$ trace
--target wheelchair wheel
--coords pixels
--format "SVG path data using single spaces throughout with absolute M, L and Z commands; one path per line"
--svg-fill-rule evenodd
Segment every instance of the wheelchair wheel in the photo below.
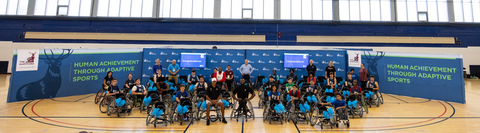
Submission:
M 368 109 L 365 97 L 362 95 L 361 98 L 361 100 L 363 108 L 368 115 Z
M 265 108 L 263 112 L 263 122 L 265 122 L 268 117 L 266 116 L 268 115 L 267 108 Z
M 378 93 L 381 104 L 385 103 L 384 102 L 383 96 L 381 92 L 377 91 L 377 93 Z
M 116 102 L 113 100 L 112 100 L 107 108 L 107 111 L 106 112 L 108 116 L 109 116 L 114 113 L 115 108 L 116 106 Z
M 96 94 L 94 101 L 95 104 L 99 104 L 97 103 L 101 101 L 101 98 L 105 97 L 104 96 L 104 90 L 102 87 Z
M 108 109 L 109 104 L 106 98 L 105 97 L 101 97 L 99 104 L 99 109 L 101 113 L 106 113 L 107 111 L 107 107 Z
M 379 107 L 381 102 L 380 98 L 379 97 L 378 93 L 376 93 L 375 96 L 376 100 L 373 101 L 375 102 L 377 107 Z
M 315 108 L 311 114 L 310 119 L 310 124 L 311 126 L 315 126 L 319 117 L 319 112 L 318 108 Z

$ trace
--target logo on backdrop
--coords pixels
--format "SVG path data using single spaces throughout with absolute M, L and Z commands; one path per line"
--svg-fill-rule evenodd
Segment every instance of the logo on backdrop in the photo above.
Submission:
M 234 78 L 239 78 L 239 76 L 235 76 L 234 74 Z
M 264 61 L 258 60 L 258 63 L 266 63 Z
M 277 63 L 271 60 L 269 60 L 269 61 L 270 64 Z
M 313 61 L 313 64 L 318 64 L 318 62 Z
M 53 54 L 47 55 L 45 48 L 44 50 L 45 58 L 39 58 L 45 61 L 48 66 L 47 72 L 43 78 L 37 81 L 31 82 L 26 84 L 22 86 L 18 89 L 16 97 L 17 101 L 20 101 L 36 99 L 51 98 L 55 98 L 59 89 L 60 89 L 62 83 L 61 72 L 60 66 L 61 66 L 63 60 L 73 53 L 73 49 L 63 49 L 62 54 L 56 57 L 55 56 L 52 50 L 49 51 Z M 20 52 L 25 52 L 19 50 L 17 56 L 18 60 L 20 56 Z M 38 49 L 36 49 L 37 53 L 38 55 Z M 28 62 L 28 57 L 27 60 Z
M 167 68 L 163 67 L 162 70 L 167 70 Z
M 169 55 L 167 53 L 161 52 L 160 55 Z
M 286 76 L 282 75 L 280 75 L 280 78 L 286 78 Z
M 322 69 L 318 68 L 315 70 L 320 71 L 325 71 Z
M 181 70 L 189 70 L 189 68 L 183 68 L 185 67 L 181 68 Z
M 263 53 L 263 56 L 271 56 L 269 54 Z
M 178 53 L 172 52 L 171 56 L 172 55 L 178 55 Z
M 144 59 L 144 62 L 152 62 L 150 60 Z
M 143 74 L 142 77 L 151 77 L 149 75 Z
M 260 56 L 258 54 L 254 53 L 252 53 L 252 56 Z
M 237 52 L 237 56 L 244 56 L 244 54 L 238 53 Z
M 254 67 L 252 68 L 255 70 L 260 70 Z
M 238 66 L 236 70 L 240 70 L 240 68 Z
M 247 58 L 248 62 L 249 63 L 254 64 L 254 61 L 248 60 Z
M 333 61 L 332 60 L 333 64 L 339 64 L 339 62 Z
M 337 57 L 344 57 L 344 55 L 342 54 L 337 54 Z
M 279 63 L 284 63 L 283 60 L 280 60 Z
M 212 59 L 210 62 L 211 63 L 216 63 L 218 62 Z
M 156 55 L 156 53 L 150 52 L 149 51 L 149 55 Z
M 340 68 L 338 68 L 337 71 L 346 71 Z
M 366 61 L 366 66 L 367 64 L 368 71 L 370 74 L 371 75 L 375 75 L 373 76 L 378 77 L 378 71 L 377 69 L 378 61 L 385 56 L 385 52 L 377 52 L 377 54 L 376 55 L 372 54 L 370 54 L 370 51 L 362 51 L 364 52 L 364 54 L 365 58 L 364 58 Z M 367 55 L 367 52 L 369 53 Z M 370 56 L 366 56 L 368 55 L 369 55 Z
M 153 69 L 150 65 L 148 68 L 148 70 L 152 70 Z
M 329 62 L 327 62 L 323 60 L 322 59 L 322 64 L 329 64 Z
M 206 52 L 206 55 L 212 55 L 210 53 Z
M 284 71 L 289 71 L 289 69 L 288 68 L 284 68 Z
M 333 57 L 333 55 L 327 53 L 326 56 L 329 57 Z
M 239 63 L 239 61 L 233 60 L 232 59 L 232 63 Z
M 277 71 L 281 71 L 282 70 L 275 67 L 273 69 Z
M 206 68 L 205 66 L 204 70 L 209 71 L 212 69 L 210 68 Z
M 18 50 L 17 51 L 17 62 L 16 71 L 34 71 L 38 70 L 39 49 L 20 49 Z
M 323 57 L 323 55 L 316 53 L 316 55 L 314 56 L 319 57 Z
M 348 57 L 348 63 L 349 65 L 347 66 L 352 67 L 361 67 L 361 51 L 347 51 Z
M 263 67 L 263 71 L 270 71 L 270 69 Z
M 229 62 L 222 59 L 221 62 L 222 63 L 227 63 Z
M 233 56 L 233 54 L 232 54 L 228 52 L 227 51 L 226 56 Z
M 274 52 L 273 56 L 281 56 L 279 54 L 275 53 Z
M 173 62 L 171 60 L 167 59 L 166 62 L 168 63 L 169 62 Z
M 217 56 L 221 56 L 223 55 L 217 52 L 214 54 Z

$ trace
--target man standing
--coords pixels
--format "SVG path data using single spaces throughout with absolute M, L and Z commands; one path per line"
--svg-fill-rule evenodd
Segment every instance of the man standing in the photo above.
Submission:
M 245 59 L 245 64 L 241 64 L 243 65 L 239 68 L 241 69 L 239 70 L 242 75 L 242 79 L 243 78 L 247 81 L 245 82 L 250 82 L 250 76 L 253 71 L 253 67 L 249 64 L 248 63 L 248 59 Z
M 225 83 L 227 84 L 227 90 L 230 91 L 231 91 L 233 81 L 234 75 L 232 69 L 231 71 L 231 67 L 229 64 L 227 67 L 227 71 L 225 71 L 226 79 Z
M 238 101 L 239 102 L 239 106 L 238 111 L 243 111 L 244 115 L 245 114 L 248 112 L 248 108 L 246 106 L 247 102 L 251 100 L 255 97 L 255 93 L 254 93 L 253 89 L 246 85 L 245 86 L 245 81 L 244 79 L 240 79 L 240 81 L 241 85 L 236 88 L 233 92 L 233 99 Z M 248 97 L 250 92 L 251 96 L 249 99 Z M 238 99 L 237 97 L 238 94 Z
M 219 106 L 221 107 L 222 119 L 222 123 L 224 123 L 226 124 L 227 122 L 224 117 L 224 106 L 221 100 L 221 95 L 220 97 L 221 91 L 220 87 L 216 85 L 217 79 L 215 78 L 211 78 L 212 82 L 211 85 L 209 85 L 207 89 L 206 102 L 207 106 L 206 111 L 206 116 L 207 118 L 206 125 L 210 125 L 210 107 L 213 105 Z
M 162 65 L 158 62 L 160 61 L 157 57 L 156 62 L 156 63 L 153 67 L 153 74 L 154 78 L 152 79 L 154 79 L 154 83 L 157 83 L 157 78 L 162 76 L 157 76 L 159 72 L 160 74 L 162 70 Z
M 168 66 L 168 71 L 170 74 L 168 77 L 168 81 L 173 80 L 174 80 L 174 84 L 178 84 L 178 73 L 180 70 L 180 68 L 178 64 L 176 64 L 176 60 L 175 59 L 171 62 L 173 63 Z
M 314 77 L 317 69 L 315 65 L 313 65 L 313 60 L 310 60 L 310 62 L 308 66 L 306 67 L 307 73 L 313 73 L 313 75 Z

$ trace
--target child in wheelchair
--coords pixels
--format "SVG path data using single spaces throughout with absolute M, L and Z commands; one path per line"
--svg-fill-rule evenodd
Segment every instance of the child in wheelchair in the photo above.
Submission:
M 330 103 L 319 103 L 323 106 L 324 105 L 332 105 L 334 107 L 335 113 L 337 115 L 333 115 L 334 124 L 338 127 L 338 123 L 341 121 L 343 121 L 343 123 L 349 127 L 348 111 L 346 107 L 346 103 L 345 100 L 342 100 L 342 96 L 339 94 L 338 94 L 335 96 L 336 100 Z M 331 117 L 330 119 L 332 119 Z
M 186 86 L 185 85 L 181 85 L 180 87 L 180 91 L 177 91 L 176 96 L 176 102 L 174 102 L 174 104 L 173 108 L 176 109 L 174 113 L 171 115 L 173 115 L 172 118 L 178 121 L 180 121 L 180 125 L 182 125 L 183 121 L 190 119 L 192 122 L 193 120 L 192 115 L 194 112 L 192 107 L 193 103 L 190 101 L 188 92 L 185 90 Z
M 107 93 L 106 95 L 108 99 L 105 99 L 109 102 L 108 105 L 109 105 L 107 108 L 107 115 L 110 116 L 110 115 L 115 113 L 119 115 L 117 116 L 120 116 L 120 113 L 126 113 L 130 114 L 131 110 L 131 105 L 129 100 L 125 93 L 127 92 L 121 92 L 121 91 L 117 85 L 117 79 L 114 78 L 112 81 L 110 86 L 106 87 L 107 91 Z
M 275 85 L 273 86 L 272 87 L 272 91 L 268 93 L 269 105 L 264 111 L 264 121 L 268 119 L 270 122 L 270 124 L 272 120 L 279 121 L 283 124 L 285 109 L 283 105 L 280 101 L 280 93 L 279 93 L 276 85 Z
M 149 111 L 148 115 L 147 116 L 146 124 L 147 126 L 150 124 L 154 124 L 154 127 L 156 127 L 157 123 L 164 123 L 166 127 L 168 123 L 168 119 L 169 113 L 168 115 L 169 109 L 168 107 L 164 102 L 160 101 L 156 101 L 152 107 L 152 111 Z
M 140 79 L 136 79 L 135 82 L 135 86 L 133 86 L 131 92 L 130 92 L 132 96 L 133 104 L 134 107 L 139 107 L 142 105 L 138 105 L 142 103 L 144 98 L 147 93 L 145 86 L 141 85 L 140 83 Z
M 274 86 L 278 87 L 277 83 L 275 81 L 273 76 L 271 76 L 270 75 L 269 80 L 267 83 L 263 84 L 261 88 L 263 88 L 263 91 L 260 91 L 260 95 L 259 93 L 260 98 L 259 102 L 259 106 L 262 107 L 265 105 L 266 107 L 268 100 L 268 92 L 271 92 L 272 90 L 272 86 Z

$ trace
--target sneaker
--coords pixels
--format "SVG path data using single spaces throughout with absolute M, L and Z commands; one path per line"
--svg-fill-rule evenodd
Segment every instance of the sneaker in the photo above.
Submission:
M 227 123 L 227 122 L 225 118 L 222 119 L 222 123 L 228 124 Z
M 206 123 L 207 126 L 210 125 L 210 120 L 207 120 Z

